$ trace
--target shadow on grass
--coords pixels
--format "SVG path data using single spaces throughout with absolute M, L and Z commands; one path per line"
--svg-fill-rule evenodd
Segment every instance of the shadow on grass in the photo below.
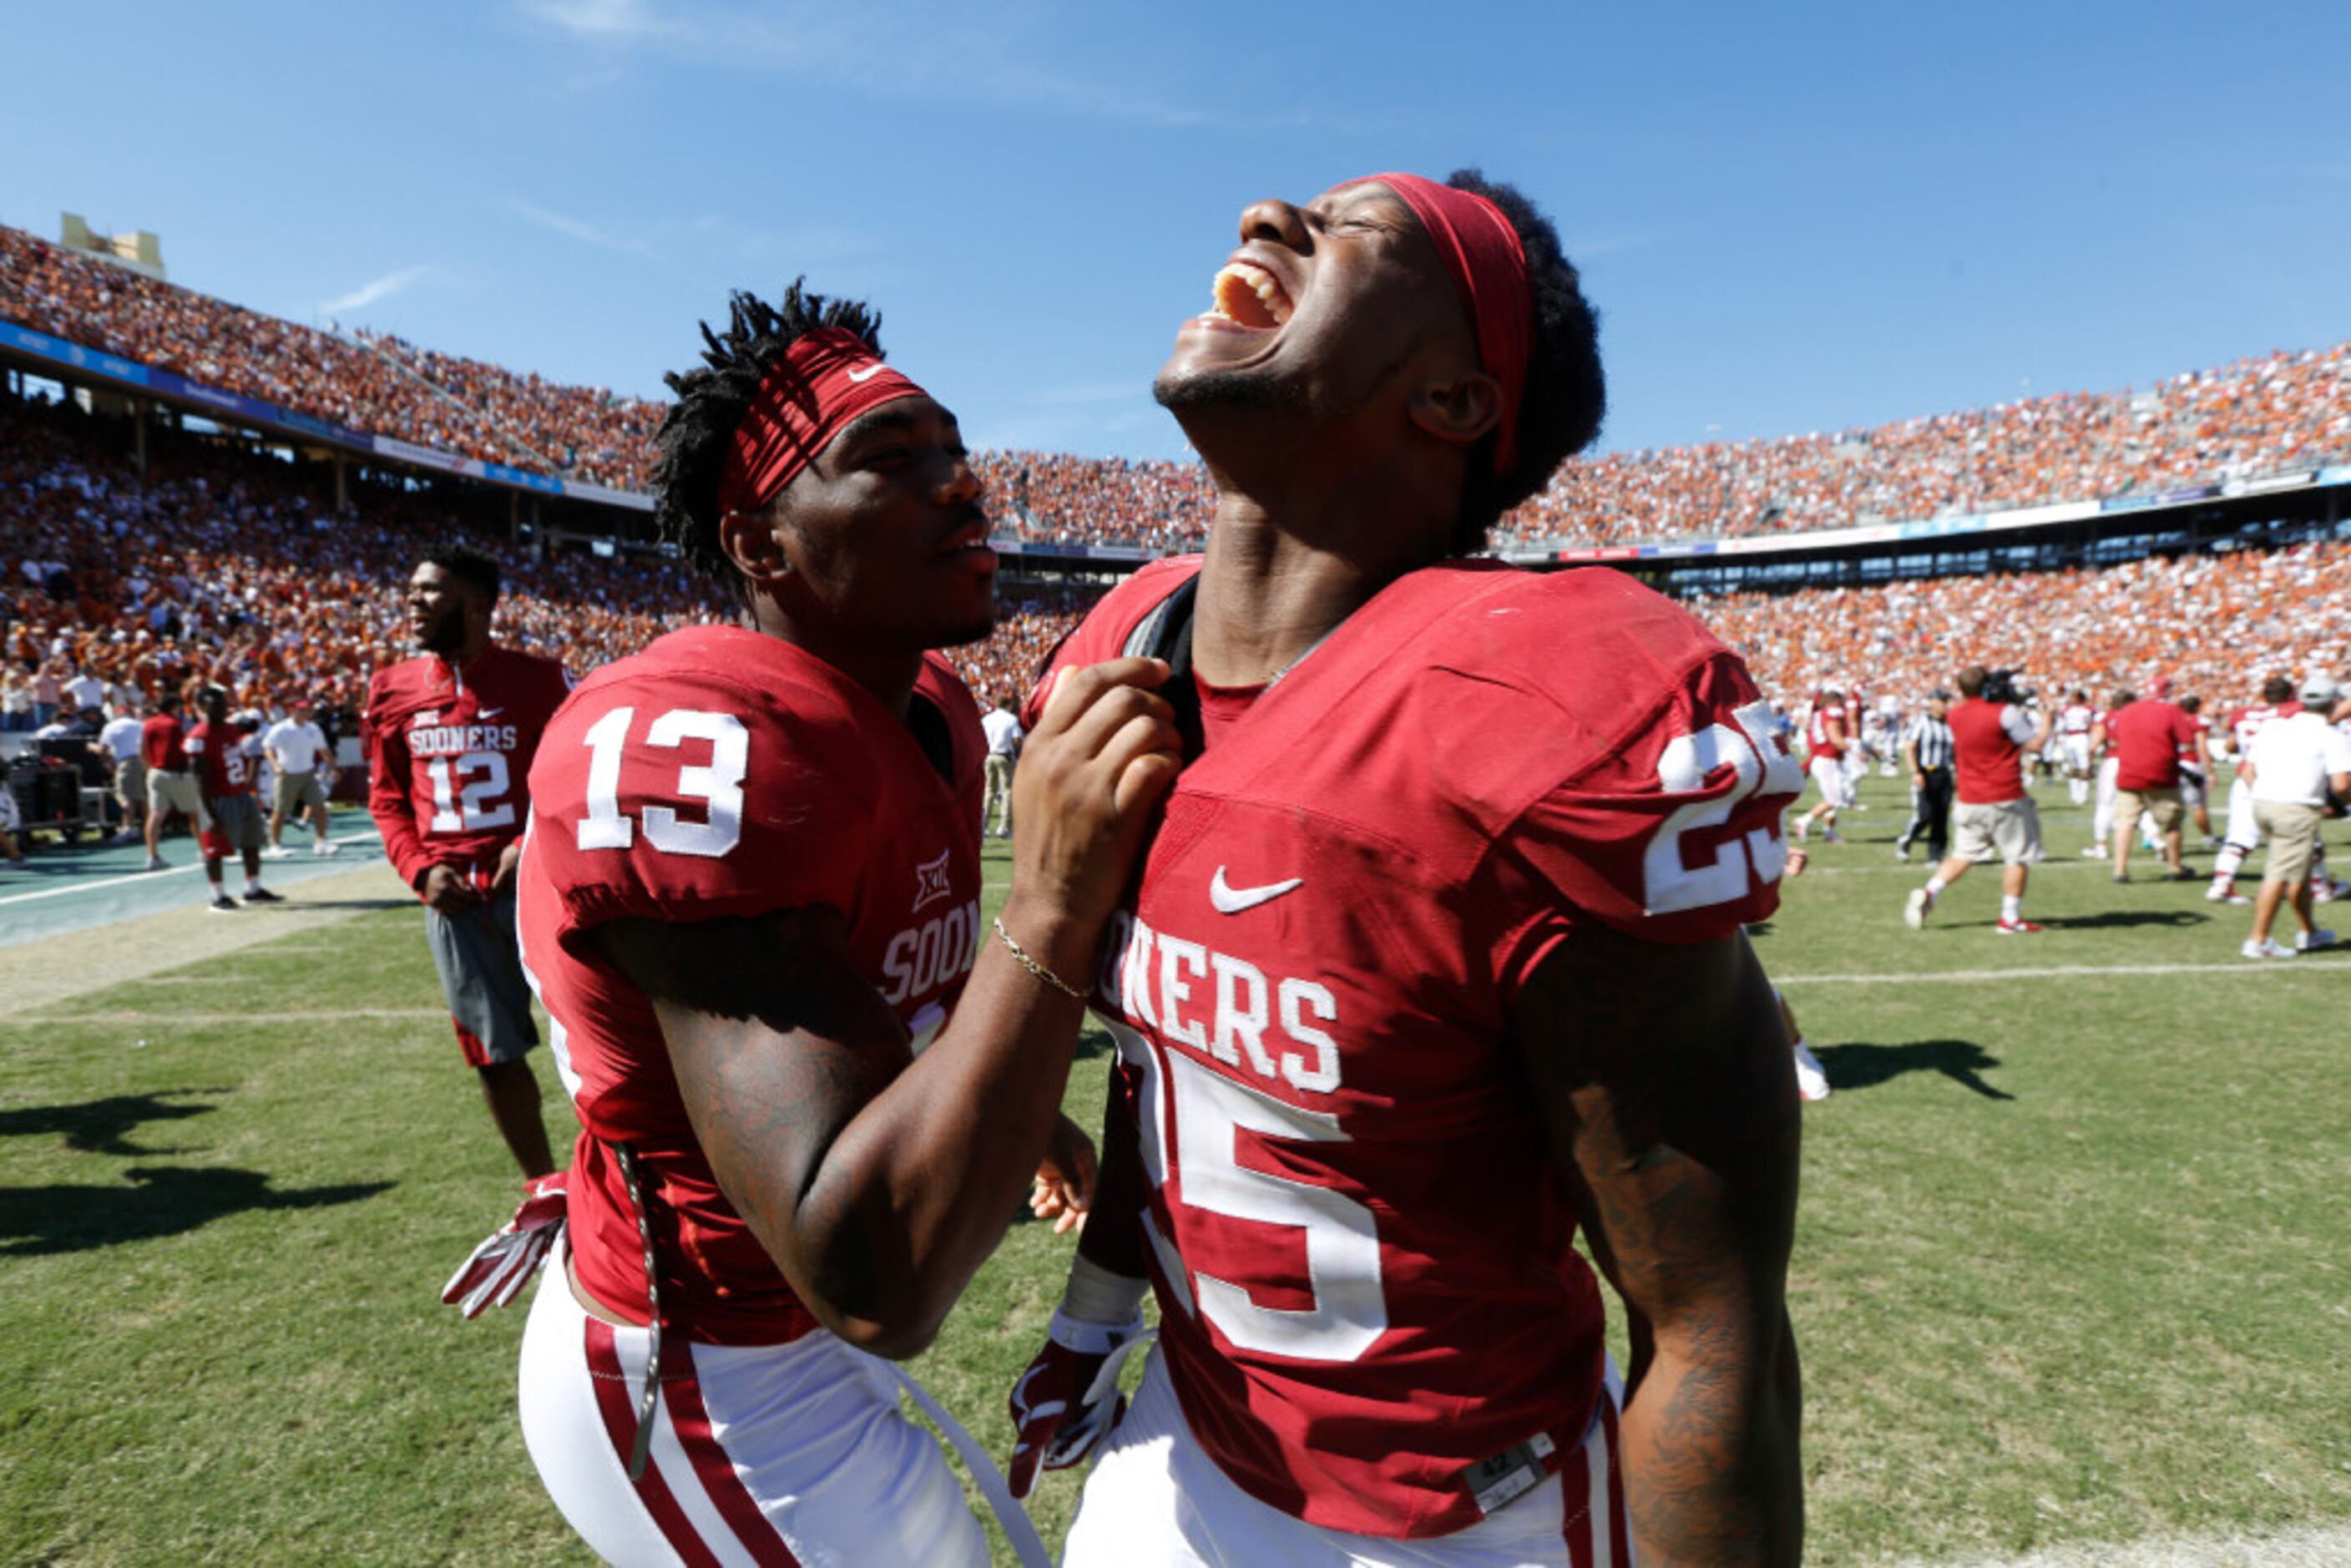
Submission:
M 2187 928 L 2210 923 L 2212 917 L 2205 912 L 2182 910 L 2114 910 L 2088 915 L 2072 916 L 2043 916 L 2043 923 L 2052 929 L 2078 930 L 2117 929 L 2136 927 Z
M 225 1094 L 224 1088 L 194 1088 L 146 1094 L 116 1096 L 74 1104 L 0 1110 L 0 1137 L 61 1134 L 67 1147 L 77 1151 L 133 1156 L 179 1153 L 177 1149 L 148 1149 L 129 1142 L 129 1133 L 146 1123 L 180 1120 L 209 1113 L 214 1105 L 171 1103 L 172 1096 Z
M 1942 1039 L 1898 1044 L 1854 1043 L 1814 1047 L 1814 1052 L 1834 1090 L 1844 1091 L 1872 1087 L 1908 1072 L 1929 1071 L 1942 1074 L 1982 1097 L 2009 1102 L 2017 1097 L 1991 1085 L 1980 1075 L 1983 1070 L 1999 1067 L 2001 1061 L 1975 1042 Z
M 388 896 L 381 898 L 365 898 L 329 900 L 313 900 L 301 897 L 298 892 L 290 899 L 295 907 L 303 910 L 346 910 L 369 912 L 403 908 L 418 907 L 418 901 L 413 897 Z
M 235 1168 L 139 1167 L 125 1172 L 127 1186 L 59 1186 L 0 1188 L 0 1256 L 27 1257 L 69 1253 L 187 1232 L 224 1217 L 257 1209 L 289 1210 L 345 1204 L 375 1196 L 397 1184 L 376 1182 L 276 1192 L 266 1173 Z

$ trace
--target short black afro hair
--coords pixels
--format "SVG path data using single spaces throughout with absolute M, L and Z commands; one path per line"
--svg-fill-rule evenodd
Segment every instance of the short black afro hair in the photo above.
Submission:
M 502 585 L 500 570 L 496 560 L 484 553 L 464 546 L 444 546 L 429 550 L 421 557 L 419 564 L 434 566 L 477 593 L 487 602 L 495 604 L 501 593 Z
M 730 295 L 730 323 L 723 334 L 703 322 L 702 366 L 664 377 L 676 397 L 655 439 L 659 454 L 654 472 L 656 529 L 695 569 L 725 581 L 736 571 L 720 543 L 718 483 L 737 430 L 768 372 L 804 334 L 833 327 L 853 333 L 879 356 L 881 315 L 861 301 L 835 299 L 805 291 L 803 277 L 793 282 L 773 308 L 745 290 Z
M 1562 461 L 1590 444 L 1601 428 L 1606 407 L 1605 383 L 1598 349 L 1596 313 L 1582 293 L 1579 272 L 1565 256 L 1553 225 L 1514 186 L 1488 181 L 1477 168 L 1454 171 L 1446 183 L 1493 202 L 1516 229 L 1526 256 L 1533 308 L 1531 350 L 1519 413 L 1516 463 L 1499 475 L 1493 471 L 1493 434 L 1484 438 L 1471 453 L 1454 553 L 1470 555 L 1485 548 L 1488 533 L 1503 512 L 1543 488 Z

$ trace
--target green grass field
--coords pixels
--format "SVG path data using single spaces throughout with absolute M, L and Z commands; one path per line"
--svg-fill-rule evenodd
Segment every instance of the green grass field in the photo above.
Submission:
M 1805 1365 L 1812 1560 L 1827 1564 L 2011 1552 L 2050 1543 L 2351 1521 L 2351 952 L 2260 967 L 2236 957 L 2249 912 L 2205 904 L 2200 884 L 2111 884 L 2102 864 L 2076 860 L 2087 817 L 2043 791 L 2052 852 L 2026 903 L 2045 935 L 1996 937 L 1997 876 L 1980 871 L 1954 890 L 1923 935 L 1901 926 L 1901 898 L 1924 874 L 1890 860 L 1902 801 L 1873 779 L 1846 845 L 1822 847 L 1758 942 L 1838 1090 L 1807 1113 L 1807 1167 L 1792 1300 Z M 466 1323 L 434 1300 L 442 1279 L 510 1204 L 513 1177 L 450 1040 L 414 911 L 398 908 L 0 1020 L 0 1563 L 585 1563 L 537 1483 L 512 1414 L 520 1309 Z M 917 1372 L 999 1454 L 1005 1393 L 1034 1351 L 1065 1267 L 1067 1243 L 1036 1224 L 1018 1226 Z M 1107 1057 L 1096 1036 L 1072 1084 L 1071 1113 L 1095 1124 Z M 1035 1511 L 1050 1542 L 1064 1530 L 1078 1483 L 1048 1477 Z

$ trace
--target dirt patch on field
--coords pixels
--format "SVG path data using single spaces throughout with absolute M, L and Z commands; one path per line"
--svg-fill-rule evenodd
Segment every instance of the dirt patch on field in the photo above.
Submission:
M 148 915 L 0 948 L 0 991 L 12 1013 L 27 1011 L 238 949 L 334 925 L 373 911 L 413 904 L 415 900 L 388 889 L 387 873 L 380 861 L 344 873 L 311 878 L 285 888 L 283 904 L 240 909 L 235 915 L 215 915 L 200 904 Z

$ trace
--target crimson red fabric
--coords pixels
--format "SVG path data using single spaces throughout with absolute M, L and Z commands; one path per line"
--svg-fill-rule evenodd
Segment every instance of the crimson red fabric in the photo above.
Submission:
M 754 510 L 766 504 L 857 417 L 888 402 L 925 394 L 921 387 L 890 366 L 862 339 L 846 329 L 826 327 L 798 339 L 763 379 L 758 394 L 737 428 L 719 482 L 718 501 L 722 513 Z
M 2172 788 L 2179 782 L 2179 763 L 2182 752 L 2194 756 L 2198 735 L 2193 719 L 2173 703 L 2144 698 L 2108 714 L 2105 724 L 2118 761 L 2116 788 L 2134 790 Z
M 1949 708 L 1946 721 L 1953 732 L 1957 778 L 1956 798 L 1959 804 L 1997 804 L 2026 796 L 2021 772 L 2021 745 L 2010 737 L 2002 725 L 2003 706 L 1965 697 Z
M 1413 174 L 1387 172 L 1347 183 L 1380 183 L 1386 185 L 1413 210 L 1437 249 L 1477 330 L 1481 364 L 1502 385 L 1503 405 L 1495 450 L 1494 471 L 1506 472 L 1516 460 L 1517 424 L 1531 345 L 1532 299 L 1523 247 L 1514 226 L 1497 206 L 1481 196 Z

